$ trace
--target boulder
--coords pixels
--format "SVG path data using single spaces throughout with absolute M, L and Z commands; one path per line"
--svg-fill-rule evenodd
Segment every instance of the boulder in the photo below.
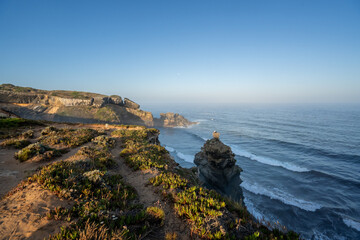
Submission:
M 124 103 L 123 102 L 122 98 L 120 96 L 116 95 L 112 95 L 111 97 L 110 95 L 110 103 L 118 105 L 123 106 Z
M 194 163 L 197 165 L 199 178 L 203 185 L 209 189 L 213 189 L 221 194 L 229 197 L 236 201 L 243 203 L 243 194 L 240 185 L 242 181 L 240 178 L 240 173 L 243 170 L 238 166 L 236 165 L 236 161 L 233 153 L 230 147 L 224 144 L 217 138 L 215 138 L 206 141 L 200 152 L 195 155 Z
M 124 106 L 127 108 L 135 109 L 139 109 L 140 107 L 140 105 L 127 98 L 125 98 L 124 101 Z

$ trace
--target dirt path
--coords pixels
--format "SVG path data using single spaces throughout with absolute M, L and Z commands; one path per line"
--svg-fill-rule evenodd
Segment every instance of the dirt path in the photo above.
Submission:
M 115 147 L 111 152 L 114 157 L 114 159 L 118 165 L 118 167 L 112 171 L 118 173 L 123 176 L 125 182 L 134 187 L 138 193 L 140 202 L 146 207 L 151 206 L 160 206 L 164 210 L 165 214 L 165 226 L 157 231 L 152 232 L 144 238 L 146 239 L 165 239 L 166 233 L 176 233 L 177 237 L 177 240 L 186 240 L 191 239 L 189 227 L 186 223 L 176 216 L 176 214 L 171 206 L 167 202 L 162 200 L 160 193 L 156 193 L 156 188 L 152 186 L 147 184 L 150 178 L 155 176 L 156 172 L 150 170 L 142 171 L 134 171 L 128 167 L 125 163 L 124 159 L 118 156 L 122 149 L 119 146 L 118 142 Z
M 14 153 L 20 150 L 15 149 L 5 149 L 7 148 L 0 149 L 0 199 L 9 191 L 26 178 L 32 175 L 38 168 L 42 166 L 47 165 L 53 162 L 64 160 L 75 154 L 81 147 L 87 145 L 86 144 L 79 147 L 70 149 L 68 153 L 62 155 L 61 157 L 55 158 L 50 161 L 30 162 L 32 161 L 20 163 L 18 160 L 14 158 Z

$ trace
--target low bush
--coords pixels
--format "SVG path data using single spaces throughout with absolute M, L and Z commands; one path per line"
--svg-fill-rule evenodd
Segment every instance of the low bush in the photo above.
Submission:
M 164 222 L 165 217 L 165 213 L 164 213 L 163 209 L 159 208 L 160 207 L 151 206 L 146 209 L 146 213 L 150 219 L 151 221 L 156 222 L 163 224 Z
M 180 177 L 180 175 L 174 173 L 168 172 L 164 173 L 161 173 L 158 175 L 150 179 L 149 178 L 149 182 L 155 186 L 163 185 L 163 188 L 166 189 L 174 189 L 179 188 L 183 189 L 187 186 L 188 182 L 188 180 L 184 178 Z
M 79 151 L 78 150 L 77 155 L 81 155 L 86 157 L 92 160 L 92 163 L 96 169 L 104 170 L 111 167 L 115 165 L 115 163 L 113 159 L 112 160 L 112 156 L 107 148 L 99 146 L 84 146 L 86 147 L 81 147 Z
M 21 149 L 31 144 L 31 142 L 29 140 L 16 138 L 9 138 L 11 139 L 7 139 L 2 142 L 1 142 L 0 146 L 5 147 L 13 147 L 17 149 Z
M 90 141 L 99 134 L 96 130 L 90 129 L 58 129 L 51 127 L 50 127 L 43 130 L 42 133 L 43 136 L 40 138 L 40 142 L 44 144 L 51 145 L 63 144 L 64 145 L 68 147 L 75 147 L 80 146 Z
M 217 193 L 213 191 L 210 191 L 204 188 L 194 186 L 178 193 L 175 199 L 175 203 L 174 207 L 176 211 L 180 217 L 184 217 L 190 221 L 192 225 L 193 231 L 199 235 L 200 237 L 204 237 L 210 239 L 219 239 L 225 236 L 225 232 L 218 228 L 209 228 L 208 223 L 212 220 L 222 215 L 226 205 L 221 196 Z
M 0 129 L 16 128 L 28 126 L 43 126 L 44 124 L 38 121 L 26 119 L 18 118 L 7 118 L 3 119 L 0 119 Z
M 39 161 L 42 160 L 48 160 L 60 156 L 67 151 L 66 149 L 62 149 L 60 150 L 54 149 L 42 144 L 38 143 L 33 143 L 35 144 L 31 144 L 26 147 L 15 153 L 15 158 L 22 162 L 26 161 L 32 158 L 37 157 L 36 161 L 37 160 Z
M 112 138 L 107 136 L 102 135 L 95 137 L 95 138 L 91 140 L 96 144 L 104 147 L 113 148 L 115 144 L 115 139 Z
M 27 130 L 19 135 L 19 136 L 4 140 L 0 145 L 0 146 L 5 147 L 13 147 L 19 149 L 21 149 L 31 144 L 31 143 L 29 140 L 29 139 L 34 137 L 34 131 L 32 130 Z

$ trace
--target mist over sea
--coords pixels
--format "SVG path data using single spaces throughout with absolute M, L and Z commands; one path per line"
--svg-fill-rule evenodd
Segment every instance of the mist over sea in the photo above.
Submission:
M 295 105 L 268 105 L 210 106 L 149 105 L 142 108 L 153 112 L 156 117 L 160 112 L 171 111 L 180 113 L 190 120 L 200 123 L 189 128 L 161 128 L 160 141 L 167 149 L 179 164 L 184 167 L 192 167 L 195 153 L 199 152 L 206 139 L 211 138 L 212 132 L 216 130 L 221 133 L 220 139 L 231 147 L 236 156 L 237 163 L 243 170 L 241 177 L 243 181 L 241 185 L 244 191 L 245 203 L 249 211 L 257 218 L 279 223 L 300 233 L 304 239 L 360 239 L 360 105 L 329 105 L 325 106 Z

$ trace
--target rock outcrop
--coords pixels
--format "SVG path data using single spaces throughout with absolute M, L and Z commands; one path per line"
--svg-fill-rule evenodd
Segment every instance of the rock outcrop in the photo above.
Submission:
M 237 201 L 243 203 L 243 194 L 240 185 L 241 184 L 240 173 L 243 170 L 238 166 L 236 165 L 236 161 L 233 153 L 230 147 L 224 144 L 217 138 L 210 139 L 212 140 L 207 140 L 200 152 L 195 155 L 194 163 L 197 165 L 199 178 L 207 188 L 212 189 Z
M 125 98 L 124 101 L 124 106 L 128 108 L 135 109 L 139 109 L 140 107 L 140 105 L 134 102 L 127 98 Z
M 173 113 L 169 112 L 167 113 L 160 113 L 160 119 L 156 119 L 155 122 L 155 126 L 172 127 L 186 127 L 197 123 L 193 122 L 192 122 L 183 117 L 183 116 L 176 113 Z
M 39 120 L 45 120 L 67 122 L 98 123 L 131 124 L 150 126 L 167 127 L 173 127 L 180 126 L 185 127 L 194 124 L 178 114 L 170 113 L 162 114 L 160 119 L 154 118 L 151 112 L 141 110 L 140 105 L 129 99 L 121 97 L 117 95 L 108 96 L 95 93 L 72 91 L 54 90 L 52 91 L 42 90 L 26 87 L 20 87 L 9 84 L 2 84 L 0 87 L 0 109 L 8 113 L 12 113 L 20 117 Z

